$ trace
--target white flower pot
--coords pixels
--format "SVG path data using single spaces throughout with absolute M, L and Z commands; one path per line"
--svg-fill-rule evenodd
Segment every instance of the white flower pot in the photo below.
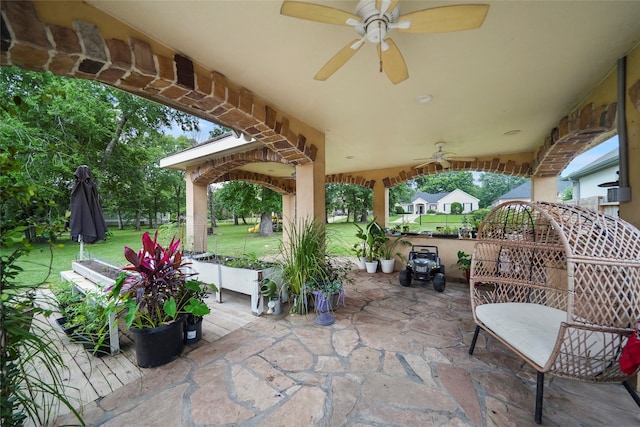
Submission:
M 369 273 L 376 273 L 377 270 L 378 260 L 370 262 L 365 262 L 366 270 Z
M 366 269 L 365 260 L 366 260 L 365 257 L 359 257 L 358 260 L 358 266 L 359 270 L 364 270 Z
M 395 259 L 381 259 L 381 268 L 383 273 L 393 273 L 394 269 Z

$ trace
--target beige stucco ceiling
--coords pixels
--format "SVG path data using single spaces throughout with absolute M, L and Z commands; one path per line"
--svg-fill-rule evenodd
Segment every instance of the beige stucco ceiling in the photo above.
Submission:
M 409 79 L 395 86 L 379 70 L 374 46 L 366 45 L 327 81 L 317 81 L 312 78 L 326 61 L 356 36 L 352 28 L 302 20 L 280 15 L 281 1 L 114 1 L 88 0 L 91 4 L 188 57 L 206 69 L 215 70 L 291 115 L 316 128 L 326 136 L 326 173 L 331 174 L 420 164 L 435 151 L 435 142 L 442 140 L 447 142 L 445 149 L 461 156 L 481 157 L 534 151 L 557 123 L 581 102 L 614 67 L 617 60 L 640 42 L 640 1 L 513 1 L 483 2 L 491 6 L 481 29 L 446 34 L 390 34 L 404 56 L 410 75 Z M 400 0 L 401 13 L 462 2 L 414 1 Z M 353 13 L 357 1 L 319 2 Z M 414 97 L 431 94 L 433 101 L 416 105 Z M 516 135 L 504 135 L 510 130 L 520 130 Z

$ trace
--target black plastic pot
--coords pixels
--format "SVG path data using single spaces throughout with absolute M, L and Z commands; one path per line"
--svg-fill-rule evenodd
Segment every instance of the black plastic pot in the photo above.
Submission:
M 202 320 L 201 316 L 195 323 L 191 323 L 187 322 L 184 323 L 184 344 L 191 345 L 195 344 L 201 340 L 202 336 Z
M 134 341 L 134 347 L 136 351 L 136 357 L 138 366 L 142 368 L 147 368 L 159 366 L 168 363 L 181 354 L 183 347 L 183 319 L 178 319 L 172 323 L 154 328 L 130 328 Z
M 63 330 L 66 335 L 71 336 L 73 333 L 78 327 L 78 326 L 67 327 L 67 320 L 65 316 L 58 318 L 56 318 L 56 322 L 61 329 Z

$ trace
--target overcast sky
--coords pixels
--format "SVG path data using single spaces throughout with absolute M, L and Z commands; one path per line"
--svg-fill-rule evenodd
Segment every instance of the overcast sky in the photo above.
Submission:
M 610 139 L 576 157 L 567 167 L 562 173 L 561 176 L 565 176 L 581 168 L 614 149 L 618 147 L 618 136 L 616 135 Z

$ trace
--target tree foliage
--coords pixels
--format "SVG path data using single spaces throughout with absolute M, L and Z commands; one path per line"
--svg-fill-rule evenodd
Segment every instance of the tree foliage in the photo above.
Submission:
M 216 190 L 214 195 L 216 211 L 215 214 L 217 218 L 223 218 L 233 216 L 235 224 L 240 217 L 246 225 L 246 217 L 256 214 L 260 214 L 261 220 L 261 226 L 259 230 L 260 235 L 272 235 L 273 231 L 272 227 L 271 216 L 273 212 L 282 213 L 282 198 L 278 193 L 268 188 L 252 183 L 241 181 L 233 181 L 225 183 L 221 188 Z
M 491 173 L 481 173 L 479 179 L 481 186 L 480 194 L 477 196 L 480 200 L 480 207 L 482 208 L 490 206 L 493 201 L 502 195 L 526 182 L 527 178 Z
M 373 207 L 373 193 L 371 189 L 356 185 L 348 184 L 328 184 L 325 188 L 325 201 L 327 212 L 342 211 L 347 217 L 347 222 L 352 218 L 354 222 L 358 221 L 362 222 L 366 222 L 368 213 Z
M 468 193 L 469 194 L 476 196 L 478 189 L 474 183 L 473 174 L 467 171 L 461 172 L 446 172 L 419 177 L 415 179 L 418 191 L 432 194 L 436 194 L 446 192 L 450 192 L 456 189 L 459 189 Z
M 29 193 L 31 202 L 20 205 L 12 199 L 3 204 L 3 219 L 16 224 L 35 223 L 63 217 L 69 206 L 70 191 L 74 181 L 74 171 L 81 163 L 89 166 L 97 180 L 104 208 L 125 217 L 138 218 L 152 209 L 166 206 L 165 189 L 158 190 L 159 186 L 166 184 L 165 172 L 155 171 L 158 159 L 178 148 L 185 148 L 184 141 L 162 136 L 162 128 L 176 124 L 187 130 L 197 128 L 197 120 L 189 115 L 92 81 L 66 78 L 46 73 L 27 72 L 13 67 L 0 67 L 0 135 L 1 157 L 12 156 L 22 165 L 9 179 Z

